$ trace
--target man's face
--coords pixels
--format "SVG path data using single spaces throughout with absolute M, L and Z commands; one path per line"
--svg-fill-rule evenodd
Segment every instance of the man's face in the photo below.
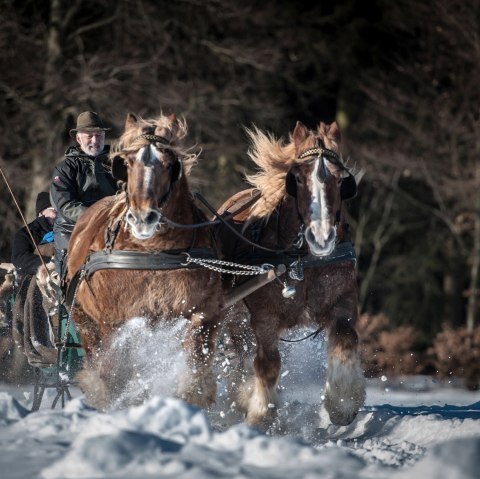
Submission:
M 81 149 L 87 154 L 91 156 L 96 156 L 102 152 L 104 148 L 105 144 L 105 131 L 98 131 L 82 132 L 78 131 L 76 135 L 76 139 L 79 144 Z

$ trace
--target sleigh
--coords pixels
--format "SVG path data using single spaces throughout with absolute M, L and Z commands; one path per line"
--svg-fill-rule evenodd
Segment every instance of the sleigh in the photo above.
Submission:
M 14 266 L 2 264 L 2 268 L 7 270 L 2 286 L 1 323 L 1 335 L 2 343 L 1 358 L 5 363 L 5 377 L 10 380 L 21 380 L 23 376 L 29 375 L 28 364 L 34 372 L 34 389 L 32 410 L 39 410 L 46 389 L 54 389 L 56 393 L 51 405 L 54 409 L 58 404 L 63 407 L 66 399 L 71 399 L 69 388 L 74 382 L 75 375 L 81 368 L 81 363 L 84 353 L 79 341 L 77 333 L 73 324 L 68 325 L 68 318 L 64 309 L 61 305 L 55 292 L 47 291 L 51 282 L 50 275 L 54 269 L 51 263 L 40 267 L 37 275 L 25 275 L 19 281 L 15 280 L 16 274 Z M 51 244 L 47 252 L 44 244 L 38 250 L 43 255 L 48 256 L 51 252 Z

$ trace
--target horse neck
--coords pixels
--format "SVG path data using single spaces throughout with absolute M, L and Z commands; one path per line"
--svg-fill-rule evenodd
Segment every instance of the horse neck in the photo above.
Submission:
M 340 208 L 339 221 L 337 225 L 337 240 L 339 243 L 349 241 L 351 241 L 351 233 L 350 229 L 343 206 L 341 204 Z
M 291 247 L 298 238 L 298 234 L 301 228 L 302 222 L 297 209 L 295 200 L 291 197 L 287 195 L 279 204 L 269 218 L 264 229 L 262 244 L 267 245 L 274 247 L 283 248 Z
M 181 178 L 175 187 L 169 199 L 162 212 L 167 219 L 181 225 L 191 225 L 206 221 L 206 219 L 196 205 L 185 178 Z M 211 246 L 211 237 L 207 228 L 199 228 L 195 229 L 175 227 L 164 225 L 155 236 L 159 242 L 165 242 L 172 249 L 192 246 L 201 247 L 207 247 Z
M 195 209 L 194 201 L 185 178 L 181 177 L 173 188 L 169 199 L 162 210 L 163 214 L 169 219 L 176 222 L 183 223 L 187 222 L 191 223 L 194 221 Z

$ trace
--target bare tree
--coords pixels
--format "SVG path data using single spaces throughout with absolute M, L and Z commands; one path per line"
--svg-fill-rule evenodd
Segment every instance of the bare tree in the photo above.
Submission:
M 400 169 L 404 177 L 424 184 L 431 194 L 426 205 L 443 226 L 437 230 L 437 241 L 444 243 L 445 272 L 448 276 L 448 265 L 453 261 L 464 261 L 464 270 L 470 272 L 467 278 L 469 295 L 465 316 L 470 329 L 478 320 L 479 309 L 477 303 L 480 240 L 478 191 L 480 186 L 478 170 L 479 148 L 478 144 L 480 92 L 478 88 L 480 73 L 479 1 L 437 0 L 428 4 L 404 0 L 395 4 L 385 15 L 383 26 L 395 29 L 395 38 L 403 40 L 403 48 L 392 51 L 390 57 L 384 57 L 384 69 L 364 72 L 358 84 L 368 101 L 362 108 L 369 113 L 367 121 L 352 134 L 356 137 L 353 147 L 362 154 L 361 158 L 368 177 L 387 183 Z M 448 250 L 449 237 L 453 239 L 455 247 Z

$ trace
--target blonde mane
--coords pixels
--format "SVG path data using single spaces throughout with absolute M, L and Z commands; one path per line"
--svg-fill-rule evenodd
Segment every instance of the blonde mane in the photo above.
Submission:
M 155 118 L 147 119 L 132 115 L 136 122 L 128 124 L 128 119 L 124 132 L 116 142 L 112 144 L 110 156 L 112 157 L 119 154 L 137 150 L 149 144 L 149 140 L 139 136 L 143 134 L 148 133 L 164 137 L 168 142 L 168 146 L 178 157 L 182 159 L 183 170 L 185 174 L 189 174 L 192 168 L 197 162 L 200 153 L 191 153 L 192 147 L 186 148 L 183 143 L 183 139 L 187 136 L 187 125 L 185 119 L 177 119 L 174 115 L 166 116 L 162 114 Z
M 295 129 L 289 136 L 289 141 L 287 142 L 281 138 L 277 139 L 271 134 L 265 134 L 256 127 L 252 130 L 247 129 L 251 144 L 248 154 L 251 159 L 260 169 L 257 173 L 246 176 L 247 181 L 261 192 L 261 197 L 252 208 L 248 216 L 248 220 L 254 220 L 260 218 L 267 219 L 286 195 L 285 179 L 288 172 L 293 163 L 301 163 L 305 161 L 309 161 L 309 157 L 299 158 L 303 152 L 318 145 L 319 138 L 325 147 L 339 154 L 340 142 L 340 133 L 337 123 L 327 124 L 321 121 L 315 130 L 309 130 L 301 122 L 297 122 Z
M 271 134 L 265 134 L 254 126 L 254 130 L 246 130 L 251 140 L 251 146 L 248 152 L 249 158 L 261 169 L 256 173 L 246 176 L 247 181 L 261 192 L 261 196 L 250 212 L 249 219 L 265 218 L 269 217 L 286 194 L 285 185 L 285 178 L 292 164 L 299 161 L 297 157 L 295 145 L 291 141 L 287 144 L 282 138 L 277 139 Z M 311 145 L 307 147 L 313 146 L 314 140 L 312 135 Z

